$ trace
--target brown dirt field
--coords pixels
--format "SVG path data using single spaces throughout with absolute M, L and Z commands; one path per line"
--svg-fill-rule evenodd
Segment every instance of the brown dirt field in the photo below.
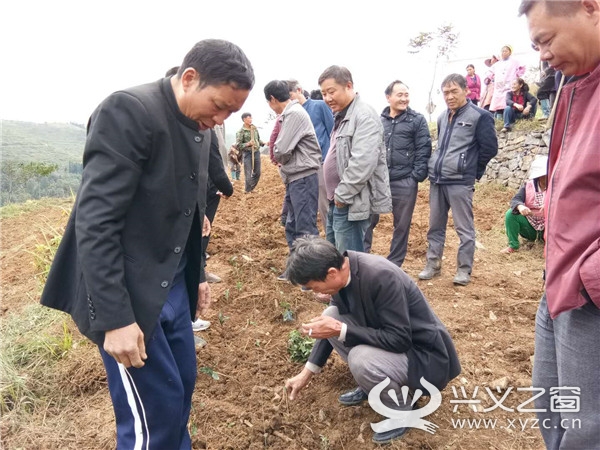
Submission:
M 283 229 L 278 222 L 284 189 L 276 169 L 263 157 L 263 176 L 255 193 L 243 195 L 243 181 L 235 182 L 236 192 L 232 198 L 221 203 L 213 228 L 207 269 L 220 275 L 224 282 L 211 285 L 214 303 L 207 318 L 213 325 L 200 334 L 209 344 L 197 352 L 199 369 L 190 424 L 194 449 L 370 449 L 379 447 L 371 443 L 370 423 L 384 419 L 367 406 L 343 407 L 336 401 L 339 394 L 355 386 L 345 364 L 336 356 L 331 357 L 322 374 L 314 378 L 298 400 L 290 403 L 283 392 L 284 380 L 300 371 L 302 365 L 290 362 L 287 352 L 287 337 L 290 331 L 321 312 L 324 307 L 298 288 L 275 280 L 284 268 L 287 250 Z M 402 449 L 535 449 L 544 447 L 532 413 L 517 413 L 516 408 L 530 397 L 530 393 L 515 390 L 530 385 L 535 313 L 542 290 L 543 251 L 540 243 L 509 256 L 498 253 L 507 244 L 503 231 L 503 215 L 514 192 L 494 185 L 477 185 L 475 197 L 475 217 L 479 243 L 471 285 L 457 288 L 452 283 L 458 237 L 449 225 L 442 276 L 430 282 L 417 282 L 453 337 L 462 363 L 462 372 L 442 393 L 442 406 L 426 418 L 440 427 L 434 435 L 415 428 L 387 448 Z M 37 400 L 28 414 L 9 411 L 2 416 L 1 445 L 7 449 L 114 449 L 114 422 L 103 369 L 97 350 L 81 338 L 68 317 L 65 322 L 74 335 L 74 347 L 64 358 L 46 369 L 43 382 L 48 386 L 48 396 Z M 15 217 L 2 220 L 1 278 L 3 293 L 0 319 L 20 312 L 24 305 L 38 302 L 40 290 L 30 252 L 49 230 L 59 229 L 66 223 L 69 201 L 51 201 Z M 427 183 L 419 192 L 404 269 L 415 279 L 424 264 L 428 221 Z M 374 234 L 374 252 L 386 256 L 391 234 L 391 215 L 384 215 Z M 504 376 L 510 389 L 501 406 L 484 412 L 480 409 L 494 407 L 486 388 Z M 495 428 L 482 429 L 454 428 L 452 419 L 497 419 Z M 461 398 L 461 386 L 469 398 L 478 386 L 481 405 L 477 411 L 450 402 Z M 289 303 L 297 319 L 293 322 L 283 322 L 281 302 Z M 219 373 L 219 381 L 200 371 L 205 367 Z M 62 334 L 62 324 L 44 332 Z M 493 393 L 500 399 L 508 390 Z

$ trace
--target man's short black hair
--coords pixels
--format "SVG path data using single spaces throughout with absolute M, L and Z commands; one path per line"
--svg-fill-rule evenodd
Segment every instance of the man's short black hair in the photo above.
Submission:
M 248 117 L 249 117 L 253 116 L 250 114 L 252 113 L 246 112 L 241 115 L 241 119 L 243 120 Z
M 464 76 L 460 74 L 454 73 L 445 77 L 441 84 L 441 88 L 443 88 L 452 84 L 455 84 L 459 86 L 463 90 L 467 88 L 467 84 L 465 76 Z
M 186 69 L 191 67 L 197 71 L 200 76 L 200 88 L 213 85 L 232 84 L 239 89 L 251 90 L 255 81 L 253 68 L 250 62 L 244 53 L 239 47 L 232 43 L 224 40 L 216 39 L 207 39 L 198 42 L 194 46 L 187 54 L 180 66 L 177 74 L 180 77 Z
M 408 90 L 408 86 L 403 82 L 399 80 L 395 80 L 387 86 L 385 90 L 385 94 L 386 96 L 390 96 L 392 93 L 393 89 L 396 84 L 401 84 L 405 86 Z
M 267 84 L 264 88 L 264 92 L 266 100 L 269 101 L 273 96 L 277 101 L 282 102 L 286 101 L 290 99 L 290 91 L 289 86 L 287 82 L 282 80 L 273 80 Z
M 320 76 L 318 80 L 319 87 L 326 79 L 334 79 L 336 83 L 341 85 L 345 85 L 349 82 L 353 84 L 352 76 L 349 70 L 345 67 L 333 65 L 326 69 Z
M 318 236 L 307 236 L 295 240 L 288 258 L 286 271 L 288 279 L 294 285 L 304 285 L 311 281 L 324 281 L 328 274 L 329 268 L 341 269 L 345 259 L 343 255 L 338 251 L 334 245 Z

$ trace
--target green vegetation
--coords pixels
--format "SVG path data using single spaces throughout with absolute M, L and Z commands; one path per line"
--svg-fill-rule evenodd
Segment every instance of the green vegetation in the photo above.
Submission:
M 3 414 L 13 410 L 20 413 L 28 413 L 34 410 L 38 403 L 45 404 L 52 388 L 47 382 L 48 367 L 66 356 L 73 346 L 73 337 L 65 322 L 67 316 L 63 313 L 42 306 L 38 304 L 27 305 L 20 313 L 10 315 L 0 323 L 0 333 L 2 337 L 0 345 L 0 409 Z M 56 333 L 56 327 L 62 322 L 62 333 Z
M 292 361 L 300 363 L 304 363 L 307 361 L 311 351 L 314 345 L 315 339 L 308 337 L 304 337 L 298 330 L 294 329 L 289 333 L 288 340 L 288 352 L 290 356 Z
M 39 124 L 35 123 L 3 120 L 1 124 L 2 144 L 1 188 L 0 205 L 47 197 L 67 197 L 76 192 L 80 183 L 82 168 L 82 157 L 86 134 L 84 125 L 53 123 Z

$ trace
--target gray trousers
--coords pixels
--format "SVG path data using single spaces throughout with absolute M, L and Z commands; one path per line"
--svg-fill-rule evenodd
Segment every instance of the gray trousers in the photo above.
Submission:
M 429 230 L 427 234 L 428 247 L 427 254 L 427 260 L 441 260 L 443 255 L 448 217 L 448 212 L 451 208 L 455 228 L 460 240 L 457 257 L 457 271 L 463 271 L 471 274 L 473 263 L 476 237 L 473 213 L 473 203 L 474 185 L 448 185 L 431 183 L 429 199 L 430 209 Z
M 382 404 L 396 410 L 411 410 L 411 398 L 407 399 L 406 405 L 403 403 L 400 388 L 408 382 L 408 359 L 405 353 L 395 353 L 375 347 L 366 345 L 360 345 L 353 347 L 347 347 L 336 337 L 329 340 L 335 350 L 348 365 L 354 379 L 364 392 L 369 393 L 372 388 L 389 377 L 391 382 L 381 395 Z M 357 325 L 352 315 L 340 315 L 338 308 L 334 306 L 328 306 L 322 314 L 336 319 L 350 326 Z M 397 394 L 400 406 L 397 405 L 387 393 L 392 388 Z
M 395 264 L 399 267 L 401 267 L 406 256 L 410 227 L 418 193 L 418 182 L 411 177 L 398 180 L 390 181 L 390 188 L 392 197 L 393 215 L 393 224 L 394 228 L 390 248 L 390 252 L 387 259 Z M 371 223 L 365 235 L 365 252 L 369 253 L 371 249 L 373 234 L 373 230 L 379 221 L 379 215 L 374 213 L 371 217 Z
M 544 395 L 535 399 L 535 407 L 541 411 L 536 412 L 539 423 L 539 428 L 548 450 L 571 449 L 600 449 L 600 386 L 598 379 L 600 372 L 600 347 L 598 343 L 598 331 L 600 327 L 600 310 L 593 303 L 588 303 L 582 307 L 561 313 L 553 320 L 549 315 L 545 293 L 541 300 L 536 317 L 535 334 L 535 348 L 532 383 L 535 388 L 544 388 Z M 566 408 L 561 405 L 559 399 L 575 401 L 574 408 Z

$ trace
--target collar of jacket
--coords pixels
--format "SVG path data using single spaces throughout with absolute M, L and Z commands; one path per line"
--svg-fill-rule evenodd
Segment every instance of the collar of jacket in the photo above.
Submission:
M 390 120 L 403 117 L 406 113 L 406 116 L 411 115 L 415 115 L 415 112 L 409 107 L 407 107 L 407 110 L 394 117 L 390 117 L 390 107 L 388 106 L 389 107 L 385 107 L 381 114 L 382 117 Z
M 179 108 L 171 85 L 170 78 L 164 78 L 160 81 L 161 83 L 161 89 L 165 97 L 170 108 L 177 120 L 183 124 L 183 125 L 196 131 L 200 131 L 200 127 L 198 123 L 183 114 Z
M 471 99 L 467 99 L 467 103 L 459 108 L 458 108 L 454 114 L 454 118 L 455 117 L 461 114 L 465 109 L 469 107 L 469 103 L 471 103 Z M 446 112 L 446 116 L 447 118 L 450 112 L 450 109 L 447 109 Z

